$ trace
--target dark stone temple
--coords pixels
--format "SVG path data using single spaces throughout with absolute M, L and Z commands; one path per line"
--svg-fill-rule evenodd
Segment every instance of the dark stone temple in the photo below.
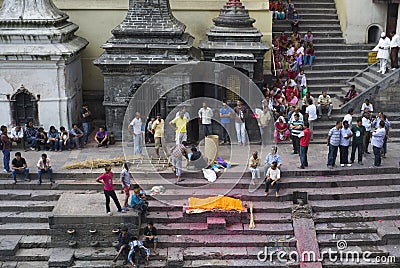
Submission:
M 249 17 L 249 12 L 239 0 L 229 0 L 220 11 L 219 17 L 213 19 L 214 25 L 207 33 L 206 39 L 201 41 L 199 47 L 204 52 L 204 60 L 226 64 L 243 72 L 261 88 L 263 84 L 263 67 L 264 55 L 269 49 L 266 42 L 261 41 L 262 33 L 253 26 L 255 20 Z M 246 94 L 245 90 L 246 86 L 245 81 L 240 81 L 234 77 L 226 77 L 227 81 L 219 81 L 229 87 L 234 93 L 220 89 L 216 89 L 215 98 L 221 99 L 234 100 L 240 95 Z M 216 82 L 223 76 L 216 72 Z
M 93 62 L 102 70 L 104 77 L 104 100 L 103 104 L 105 109 L 106 125 L 109 131 L 113 131 L 116 137 L 120 139 L 122 134 L 124 115 L 131 98 L 139 87 L 154 74 L 166 68 L 174 65 L 188 62 L 192 60 L 192 51 L 193 37 L 184 31 L 186 27 L 172 15 L 170 7 L 169 0 L 130 0 L 128 13 L 123 22 L 112 31 L 112 36 L 103 47 L 106 52 Z M 189 98 L 189 89 L 183 86 L 173 98 L 162 98 L 156 107 L 154 107 L 155 113 L 161 112 L 165 116 L 169 106 L 175 106 L 184 100 Z M 183 77 L 171 77 L 171 79 L 186 79 Z M 159 98 L 162 96 L 152 96 L 152 98 Z M 142 110 L 137 106 L 138 111 Z

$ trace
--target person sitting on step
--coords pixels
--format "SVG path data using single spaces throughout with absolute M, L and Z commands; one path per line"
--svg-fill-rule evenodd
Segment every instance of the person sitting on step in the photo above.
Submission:
M 265 196 L 268 196 L 270 187 L 275 187 L 276 191 L 276 197 L 279 197 L 280 183 L 281 174 L 280 176 L 280 170 L 277 166 L 277 162 L 273 162 L 267 172 L 265 179 L 266 188 L 265 189 Z
M 260 168 L 259 168 L 261 161 L 259 157 L 258 158 L 258 153 L 259 152 L 255 151 L 252 153 L 252 157 L 249 160 L 249 171 L 250 171 L 252 176 L 251 181 L 252 184 L 255 184 L 255 179 L 260 179 Z
M 24 132 L 21 127 L 22 126 L 17 126 L 13 128 L 11 132 L 11 138 L 12 142 L 14 142 L 18 144 L 21 144 L 24 150 L 25 150 L 24 133 Z
M 327 112 L 328 119 L 332 118 L 331 117 L 331 113 L 333 108 L 331 97 L 327 94 L 327 91 L 322 91 L 322 94 L 319 96 L 318 101 L 317 110 L 318 108 L 318 118 L 321 119 L 323 114 L 323 110 L 326 110 Z
M 357 96 L 357 93 L 355 89 L 355 85 L 351 85 L 349 90 L 344 97 L 340 97 L 340 100 L 342 104 L 340 106 L 347 102 L 348 102 Z
M 109 139 L 108 134 L 104 127 L 100 127 L 99 130 L 100 131 L 97 131 L 95 136 L 94 139 L 96 141 L 97 145 L 97 147 L 103 147 L 108 148 Z
M 20 152 L 17 152 L 15 153 L 15 157 L 12 161 L 11 166 L 12 172 L 12 176 L 14 181 L 13 184 L 16 184 L 17 182 L 17 177 L 16 179 L 17 174 L 19 174 L 23 173 L 25 181 L 30 181 L 29 176 L 29 169 L 27 166 L 26 160 L 22 157 Z
M 134 184 L 133 187 L 133 194 L 131 197 L 130 207 L 141 212 L 141 215 L 145 215 L 147 216 L 149 215 L 148 210 L 148 203 L 146 200 L 146 196 L 144 192 L 142 191 L 141 190 L 139 185 L 138 184 Z
M 157 234 L 157 230 L 154 226 L 153 222 L 151 221 L 149 221 L 144 229 L 143 236 L 144 234 L 143 242 L 146 247 L 150 247 L 151 245 L 153 246 L 153 250 L 156 255 L 160 254 L 159 253 L 157 250 L 158 240 Z
M 150 250 L 145 247 L 141 241 L 139 241 L 137 237 L 133 237 L 133 241 L 129 243 L 130 249 L 128 256 L 128 261 L 131 265 L 135 267 L 136 264 L 141 264 L 141 260 L 145 259 L 147 263 L 148 262 L 150 254 Z
M 40 127 L 36 135 L 36 150 L 39 151 L 41 150 L 41 147 L 42 145 L 45 150 L 47 139 L 47 135 L 43 128 L 41 127 Z
M 118 244 L 116 248 L 118 252 L 116 256 L 114 257 L 113 261 L 115 264 L 121 255 L 124 260 L 123 265 L 127 264 L 128 255 L 130 250 L 129 243 L 132 242 L 133 238 L 132 234 L 130 233 L 128 228 L 127 226 L 123 226 L 120 231 L 118 237 Z

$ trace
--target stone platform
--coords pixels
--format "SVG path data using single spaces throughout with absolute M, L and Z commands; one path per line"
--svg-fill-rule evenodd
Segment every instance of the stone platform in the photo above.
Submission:
M 105 198 L 103 194 L 99 193 L 91 193 L 67 192 L 62 194 L 49 219 L 51 242 L 52 247 L 79 247 L 112 246 L 112 243 L 117 240 L 118 231 L 123 226 L 128 226 L 132 234 L 139 235 L 139 231 L 141 220 L 138 212 L 131 210 L 126 213 L 118 213 L 112 200 L 110 204 L 111 210 L 114 214 L 111 216 L 107 215 L 105 209 Z

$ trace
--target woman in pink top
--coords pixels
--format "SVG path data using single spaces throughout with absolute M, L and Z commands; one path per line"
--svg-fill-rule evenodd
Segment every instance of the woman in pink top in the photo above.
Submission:
M 118 209 L 118 212 L 123 213 L 126 211 L 122 210 L 121 206 L 117 197 L 114 190 L 113 179 L 113 174 L 111 171 L 111 167 L 112 166 L 108 165 L 105 168 L 105 173 L 104 173 L 96 179 L 96 182 L 101 183 L 104 185 L 104 192 L 106 200 L 106 211 L 109 216 L 113 215 L 112 214 L 110 208 L 110 197 L 112 198 L 114 202 Z

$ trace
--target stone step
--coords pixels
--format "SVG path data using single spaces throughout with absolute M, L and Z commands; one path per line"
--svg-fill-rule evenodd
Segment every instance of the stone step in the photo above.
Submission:
M 5 224 L 0 224 L 0 235 L 49 235 L 49 231 L 50 231 L 48 223 L 3 223 Z
M 213 259 L 209 260 L 201 260 L 185 261 L 183 267 L 184 268 L 195 267 L 193 268 L 200 267 L 213 267 L 217 268 L 226 267 L 272 267 L 276 268 L 285 267 L 300 267 L 295 263 L 291 263 L 287 264 L 286 262 L 281 263 L 276 261 L 271 262 L 269 261 L 262 262 L 256 259 L 254 260 L 240 260 L 242 259 L 234 260 L 228 260 Z
M 0 256 L 14 256 L 16 251 L 19 249 L 19 242 L 21 238 L 21 236 L 17 235 L 10 235 L 8 236 L 1 236 L 0 239 Z M 0 263 L 1 265 L 1 261 Z
M 335 83 L 342 84 L 347 80 L 351 77 L 346 76 L 336 77 L 330 77 L 328 78 L 324 77 L 322 78 L 317 76 L 313 77 L 309 77 L 308 75 L 307 80 L 307 82 L 310 87 L 311 87 L 314 85 L 323 83 L 330 84 Z
M 113 264 L 111 260 L 101 260 L 85 261 L 81 261 L 77 260 L 79 261 L 75 261 L 74 265 L 70 267 L 75 268 L 89 268 L 87 267 L 94 268 L 111 268 L 109 267 L 117 268 L 123 268 L 128 267 L 130 266 L 124 265 L 123 265 L 122 261 L 118 261 L 117 264 Z M 166 260 L 150 260 L 148 264 L 144 267 L 155 268 L 162 268 L 167 267 L 167 265 Z
M 332 43 L 335 43 L 334 39 L 343 39 L 343 35 L 341 31 L 339 29 L 333 30 L 335 29 L 329 30 L 331 29 L 327 30 L 314 30 L 313 32 L 314 38 L 313 43 L 325 43 L 329 42 L 325 39 L 330 39 Z M 279 36 L 280 35 L 282 31 L 289 32 L 291 32 L 290 24 L 286 27 L 282 27 L 282 29 L 273 29 L 273 35 Z M 309 29 L 303 28 L 305 29 L 301 28 L 300 32 L 305 32 Z
M 317 237 L 320 247 L 336 247 L 338 242 L 338 241 L 342 240 L 346 241 L 348 246 L 371 246 L 378 245 L 381 239 L 380 238 L 376 233 L 347 233 L 343 234 L 337 234 L 334 239 L 331 234 L 317 234 Z
M 326 25 L 328 26 L 337 24 L 340 25 L 340 21 L 338 19 L 330 18 L 331 17 L 324 19 L 317 19 L 309 18 L 305 19 L 301 18 L 301 25 L 310 25 L 321 24 Z M 286 25 L 290 25 L 290 21 L 284 20 L 275 20 L 273 25 L 273 29 L 277 26 Z M 308 16 L 310 14 L 307 14 L 307 18 Z
M 368 71 L 370 72 L 364 72 L 362 75 L 363 77 L 369 81 L 374 84 L 381 80 L 382 79 L 379 75 L 378 76 L 376 72 L 372 72 Z
M 0 190 L 0 200 L 5 200 L 3 201 L 12 200 L 19 200 L 40 201 L 57 201 L 61 193 L 62 192 L 50 191 L 46 191 L 48 190 L 41 191 L 23 190 L 16 192 L 11 192 L 7 190 Z
M 297 5 L 296 8 L 301 17 L 308 18 L 307 14 L 337 14 L 337 12 L 336 8 L 302 8 L 304 7 L 297 8 Z M 313 7 L 317 7 L 316 5 Z
M 345 41 L 343 37 L 337 36 L 339 37 L 332 37 L 322 36 L 318 36 L 318 38 L 314 39 L 313 43 L 317 46 L 317 44 L 325 44 L 329 45 L 333 43 L 336 44 L 344 44 Z M 278 31 L 276 33 L 274 30 L 273 34 L 274 36 L 278 36 L 282 33 Z
M 337 13 L 330 13 L 322 14 L 319 12 L 313 12 L 315 13 L 300 14 L 301 18 L 301 20 L 316 20 L 320 19 L 322 21 L 326 20 L 330 20 L 335 19 L 333 20 L 338 20 L 338 16 Z
M 356 70 L 358 73 L 360 70 L 360 68 L 365 68 L 369 66 L 366 64 L 364 65 L 357 63 L 350 64 L 342 63 L 329 64 L 323 63 L 318 63 L 314 64 L 313 63 L 312 70 L 319 71 L 338 70 Z M 303 67 L 306 73 L 310 71 L 310 69 L 311 69 L 309 65 L 303 65 Z
M 295 8 L 300 10 L 304 8 L 310 9 L 310 8 L 318 6 L 320 8 L 336 8 L 336 6 L 334 2 L 324 2 L 320 1 L 316 2 L 309 3 L 311 2 L 300 2 L 296 0 L 295 4 Z
M 51 250 L 53 249 L 47 248 L 30 248 L 26 249 L 22 248 L 17 250 L 15 255 L 13 256 L 3 256 L 2 259 L 6 261 L 28 262 L 35 261 L 33 262 L 42 261 L 46 261 L 50 258 Z
M 360 88 L 360 87 L 364 88 L 368 88 L 373 85 L 373 83 L 367 79 L 363 77 L 356 77 L 352 83 L 360 85 L 359 86 L 355 88 Z
M 35 212 L 52 211 L 56 203 L 56 201 L 22 201 L 17 200 L 13 201 L 1 201 L 2 205 L 0 207 L 0 212 L 14 211 L 17 212 Z
M 252 235 L 256 234 L 265 235 L 271 234 L 282 235 L 289 235 L 293 234 L 293 229 L 291 223 L 283 223 L 257 224 L 254 229 L 249 229 L 249 224 L 235 224 L 229 225 L 225 228 L 227 229 L 219 230 L 216 232 L 211 232 L 207 227 L 207 223 L 165 223 L 161 224 L 156 225 L 158 235 L 205 235 L 213 233 L 218 234 L 230 235 L 241 234 Z
M 334 57 L 330 56 L 318 56 L 317 54 L 316 58 L 316 62 L 315 65 L 320 64 L 329 64 L 335 65 L 336 63 L 340 64 L 347 63 L 353 64 L 357 63 L 361 63 L 365 65 L 367 62 L 367 58 L 363 57 L 351 56 L 342 57 L 344 56 L 338 56 Z
M 48 216 L 52 213 L 50 212 L 0 212 L 0 222 L 3 223 L 48 223 Z
M 173 222 L 188 223 L 206 223 L 206 218 L 201 216 L 196 217 L 194 216 L 190 217 L 186 216 L 184 217 L 182 212 L 159 212 L 151 212 L 147 219 L 160 224 Z M 291 213 L 254 213 L 254 218 L 256 223 L 268 224 L 272 223 L 291 222 Z M 250 221 L 247 219 L 243 219 L 243 221 Z
M 306 3 L 314 3 L 314 1 L 312 0 L 296 0 L 295 4 Z M 334 3 L 334 0 L 318 0 L 318 3 Z
M 318 70 L 312 69 L 314 70 L 309 70 L 305 71 L 305 73 L 308 79 L 312 79 L 315 77 L 321 78 L 324 77 L 340 77 L 338 78 L 345 76 L 353 76 L 357 74 L 358 74 L 359 71 L 357 70 L 340 69 L 322 70 Z
M 346 211 L 347 210 L 341 211 L 330 211 L 318 212 L 314 213 L 314 218 L 316 223 L 342 222 L 352 222 L 356 221 L 361 222 L 365 221 L 394 220 L 400 220 L 400 209 L 375 209 L 371 208 L 373 209 L 369 209 Z
M 319 34 L 314 32 L 335 31 L 341 31 L 340 25 L 339 23 L 335 23 L 327 24 L 323 22 L 322 22 L 318 24 L 305 23 L 301 22 L 300 26 L 302 30 L 301 34 L 302 33 L 306 33 L 304 32 L 312 31 L 314 38 L 319 38 L 317 37 L 321 35 Z M 291 26 L 289 22 L 285 23 L 282 23 L 278 24 L 274 23 L 273 27 L 273 31 L 276 32 L 288 31 L 289 33 L 291 30 Z
M 25 235 L 24 237 L 23 235 L 19 241 L 19 247 L 22 248 L 45 248 L 50 247 L 51 239 L 52 238 L 48 235 Z
M 353 56 L 364 57 L 368 57 L 368 50 L 342 50 L 338 51 L 330 50 L 320 50 L 322 51 L 317 51 L 315 52 L 316 58 L 315 57 L 316 61 L 319 57 L 335 57 L 336 59 L 336 56 Z
M 220 235 L 214 234 L 216 235 L 158 235 L 159 241 L 160 246 L 165 247 L 201 247 L 205 246 L 212 247 L 237 247 L 239 248 L 248 246 L 253 247 L 276 246 L 284 246 L 295 247 L 296 241 L 292 238 L 287 238 L 283 235 Z
M 345 252 L 356 252 L 360 253 L 360 259 L 362 259 L 362 257 L 361 253 L 366 252 L 371 252 L 371 253 L 370 257 L 383 256 L 388 256 L 389 254 L 384 246 L 366 245 L 368 246 L 348 246 L 345 250 Z M 340 256 L 340 254 L 338 250 L 334 250 L 336 251 L 334 253 L 332 248 L 326 247 L 328 248 L 320 248 L 320 252 L 329 252 L 329 249 L 331 249 L 332 254 L 333 258 L 335 256 Z
M 334 200 L 330 200 L 329 202 L 323 201 L 312 201 L 310 202 L 312 206 L 314 211 L 318 212 L 323 211 L 335 211 L 339 210 L 344 211 L 360 210 L 364 209 L 368 210 L 369 209 L 384 209 L 395 208 L 400 207 L 400 196 L 395 197 L 375 198 L 356 199 Z
M 3 262 L 0 262 L 3 266 L 0 267 L 9 268 L 16 268 L 14 267 L 23 268 L 44 268 L 49 267 L 47 261 L 31 261 L 27 262 L 23 261 L 7 261 Z
M 339 51 L 352 50 L 365 50 L 370 51 L 375 47 L 368 44 L 344 44 L 346 45 L 333 43 L 329 43 L 327 44 L 314 44 L 314 47 L 316 51 L 331 50 Z
M 350 232 L 357 233 L 376 233 L 377 231 L 377 227 L 374 222 L 344 222 L 346 223 L 338 222 L 340 223 L 335 222 L 332 222 L 328 223 L 319 223 L 315 224 L 315 227 L 317 234 L 333 234 L 352 233 Z

